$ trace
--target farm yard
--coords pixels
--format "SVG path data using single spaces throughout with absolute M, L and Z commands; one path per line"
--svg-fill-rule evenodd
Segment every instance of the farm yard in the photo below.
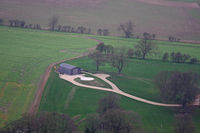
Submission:
M 100 42 L 111 45 L 114 47 L 126 47 L 133 48 L 139 41 L 139 39 L 128 39 L 117 37 L 107 37 L 91 35 L 86 35 L 67 33 L 43 31 L 6 27 L 0 26 L 0 35 L 2 38 L 0 41 L 1 54 L 0 61 L 4 63 L 1 64 L 0 79 L 0 86 L 1 90 L 0 95 L 0 121 L 1 127 L 13 120 L 20 118 L 22 114 L 28 111 L 35 97 L 37 90 L 38 84 L 41 79 L 42 75 L 49 64 L 65 59 L 67 59 L 78 56 L 89 51 Z M 117 70 L 107 64 L 100 66 L 100 72 L 106 73 L 111 75 L 111 77 L 107 79 L 114 83 L 123 91 L 142 98 L 162 103 L 159 90 L 154 84 L 154 78 L 156 74 L 163 70 L 176 71 L 189 71 L 200 72 L 200 68 L 199 64 L 178 63 L 166 62 L 161 61 L 162 55 L 166 52 L 176 52 L 180 51 L 185 54 L 189 54 L 193 57 L 200 59 L 200 45 L 177 42 L 158 41 L 154 40 L 153 42 L 159 47 L 156 55 L 147 56 L 146 60 L 137 59 L 133 58 L 129 59 L 120 76 L 117 74 Z M 68 114 L 72 117 L 77 117 L 79 120 L 83 120 L 87 115 L 96 111 L 99 99 L 108 94 L 108 92 L 100 91 L 76 86 L 59 78 L 58 74 L 52 71 L 43 93 L 38 112 L 46 111 L 64 113 Z M 161 107 L 151 105 L 133 100 L 123 96 L 119 96 L 121 97 L 120 103 L 122 108 L 126 110 L 131 110 L 138 113 L 142 119 L 142 126 L 146 131 L 151 132 L 156 129 L 165 133 L 173 132 L 174 117 L 174 113 L 177 112 L 177 108 Z M 88 56 L 72 60 L 66 62 L 92 72 L 96 71 L 95 63 Z M 200 129 L 198 125 L 200 116 L 199 109 L 196 109 L 193 115 L 197 132 L 200 131 Z M 84 121 L 80 126 L 80 130 L 83 130 Z M 103 85 L 110 86 L 103 82 L 97 79 Z
M 75 86 L 68 82 L 60 79 L 56 73 L 52 72 L 49 80 L 46 86 L 43 97 L 41 102 L 39 111 L 57 111 L 62 113 L 66 113 L 73 117 L 78 115 L 82 119 L 89 113 L 93 113 L 96 111 L 99 99 L 108 93 L 108 92 L 101 91 Z M 144 65 L 144 61 L 139 60 L 133 61 L 129 64 L 131 65 L 126 66 L 121 76 L 117 75 L 114 70 L 110 67 L 105 65 L 100 68 L 101 71 L 111 74 L 110 80 L 114 83 L 122 90 L 131 94 L 147 99 L 160 102 L 159 91 L 153 84 L 153 76 L 161 70 L 179 70 L 184 71 L 191 70 L 191 68 L 195 71 L 199 72 L 200 68 L 199 65 L 177 64 L 172 65 L 172 63 L 165 63 L 158 61 L 148 61 Z M 144 128 L 148 131 L 153 131 L 155 127 L 159 131 L 161 130 L 167 133 L 173 131 L 173 115 L 176 111 L 176 108 L 172 108 L 155 106 L 150 105 L 140 102 L 132 100 L 126 97 L 121 96 L 121 106 L 125 109 L 132 110 L 139 113 L 143 120 Z M 91 71 L 95 71 L 94 62 L 86 57 L 66 62 L 72 64 Z M 194 117 L 196 125 L 198 125 L 200 115 L 199 110 L 195 110 Z M 69 97 L 71 102 L 68 101 Z M 67 108 L 65 107 L 67 102 Z M 167 66 L 168 67 L 162 67 Z M 196 130 L 199 131 L 199 129 Z
M 148 60 L 132 59 L 130 58 L 121 75 L 117 75 L 117 70 L 112 67 L 108 64 L 103 65 L 105 66 L 100 66 L 100 72 L 107 73 L 112 76 L 108 79 L 114 83 L 123 91 L 136 96 L 157 102 L 161 102 L 159 89 L 154 85 L 154 79 L 155 75 L 161 71 L 165 70 L 174 71 L 189 71 L 200 72 L 199 64 L 195 64 L 193 65 L 185 63 L 181 64 L 180 63 L 164 62 L 160 60 L 163 53 L 168 51 L 184 51 L 184 53 L 189 53 L 193 56 L 199 58 L 199 48 L 200 48 L 198 44 L 174 43 L 168 42 L 156 41 L 159 48 L 159 51 L 157 55 L 148 56 Z M 66 113 L 73 117 L 79 117 L 80 120 L 85 118 L 87 114 L 91 113 L 95 113 L 98 103 L 99 99 L 107 94 L 108 92 L 101 91 L 85 88 L 79 87 L 72 84 L 59 78 L 59 77 L 56 73 L 52 72 L 48 82 L 45 89 L 41 102 L 40 106 L 39 111 L 56 111 L 62 113 Z M 178 110 L 175 108 L 161 107 L 149 105 L 141 102 L 135 101 L 121 95 L 121 106 L 125 109 L 134 111 L 140 114 L 142 118 L 143 126 L 147 131 L 154 131 L 154 129 L 164 132 L 168 133 L 173 131 L 174 114 Z M 106 44 L 110 44 L 114 46 L 125 46 L 132 47 L 139 41 L 136 39 L 128 39 L 113 37 L 100 37 L 96 36 L 95 38 L 102 41 Z M 66 62 L 92 72 L 96 72 L 96 69 L 94 61 L 87 57 L 77 59 L 70 61 Z M 198 127 L 199 120 L 200 114 L 198 108 L 193 115 L 197 129 L 195 130 L 200 131 Z
M 0 0 L 0 122 L 0 133 L 36 133 L 101 133 L 200 133 L 200 35 L 200 0 L 79 0 Z

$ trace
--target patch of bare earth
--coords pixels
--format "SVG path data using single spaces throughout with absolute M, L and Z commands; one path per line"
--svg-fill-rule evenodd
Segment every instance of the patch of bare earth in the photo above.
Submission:
M 185 17 L 185 24 L 182 28 L 182 32 L 179 32 L 178 36 L 187 36 L 196 35 L 200 35 L 200 20 L 194 18 L 189 15 L 187 11 L 183 10 L 182 9 L 182 13 Z
M 65 105 L 65 109 L 68 109 L 70 103 L 74 96 L 76 92 L 76 87 L 73 87 L 69 93 L 67 97 Z
M 163 6 L 176 7 L 191 8 L 199 8 L 199 5 L 197 3 L 193 2 L 192 3 L 186 2 L 178 2 L 174 1 L 162 0 L 135 0 L 137 1 L 150 4 L 158 5 Z
M 49 5 L 48 4 L 56 6 L 60 6 L 71 7 L 82 7 L 80 8 L 84 7 L 93 8 L 97 7 L 105 1 L 107 0 L 33 0 L 35 1 L 31 0 L 16 0 L 14 1 L 25 2 L 31 3 L 36 2 L 45 4 Z

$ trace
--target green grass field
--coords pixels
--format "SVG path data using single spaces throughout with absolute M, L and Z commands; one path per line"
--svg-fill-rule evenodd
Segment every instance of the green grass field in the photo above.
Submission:
M 0 37 L 1 35 L 0 44 L 0 63 L 1 61 L 0 70 L 0 128 L 6 122 L 20 117 L 22 113 L 25 113 L 28 109 L 33 100 L 36 91 L 37 85 L 41 75 L 42 75 L 49 64 L 60 60 L 69 58 L 77 56 L 84 52 L 86 52 L 88 47 L 90 48 L 96 45 L 96 42 L 92 40 L 75 37 L 74 35 L 70 34 L 66 34 L 53 32 L 32 30 L 13 28 L 4 27 L 0 27 Z
M 199 23 L 200 19 L 190 15 L 190 12 L 196 12 L 196 16 L 200 17 L 198 13 L 200 9 L 196 8 L 185 8 L 177 7 L 163 6 L 139 2 L 132 0 L 83 0 L 85 1 L 79 0 L 75 1 L 71 0 L 64 1 L 60 0 L 44 0 L 44 3 L 39 0 L 32 1 L 30 0 L 0 0 L 0 17 L 4 18 L 6 22 L 10 19 L 17 19 L 26 20 L 27 23 L 40 24 L 44 27 L 48 27 L 48 23 L 50 18 L 55 15 L 60 17 L 59 24 L 64 25 L 68 25 L 72 26 L 77 27 L 81 25 L 91 28 L 93 33 L 96 33 L 96 29 L 101 28 L 108 28 L 112 35 L 120 35 L 117 29 L 120 24 L 125 22 L 131 20 L 136 24 L 135 33 L 140 35 L 147 32 L 155 33 L 157 37 L 164 37 L 166 38 L 171 35 L 179 37 L 182 39 L 199 40 Z M 181 1 L 193 1 L 191 0 L 178 0 Z
M 85 81 L 80 79 L 82 78 L 78 78 L 74 79 L 76 81 L 82 84 L 93 86 L 102 87 L 108 88 L 112 88 L 109 84 L 99 78 L 96 77 L 90 74 L 86 74 L 83 76 L 87 77 L 91 77 L 95 79 L 91 81 Z
M 157 45 L 158 49 L 156 53 L 156 55 L 147 56 L 147 58 L 156 59 L 161 59 L 164 53 L 167 52 L 169 53 L 174 52 L 179 52 L 187 54 L 189 54 L 194 57 L 199 58 L 200 58 L 200 51 L 199 53 L 200 48 L 200 44 L 193 44 L 177 42 L 159 41 L 153 41 L 153 43 L 155 43 Z M 120 47 L 122 46 L 132 48 L 134 49 L 134 46 L 141 40 L 137 39 L 128 39 L 116 37 L 102 37 L 98 36 L 94 38 L 96 38 L 102 41 L 106 44 L 108 45 L 109 44 L 114 46 L 115 47 Z
M 200 56 L 199 52 L 200 48 L 198 44 L 175 43 L 156 41 L 159 48 L 159 54 L 155 56 L 149 56 L 147 60 L 130 59 L 127 64 L 124 68 L 120 76 L 116 74 L 117 70 L 113 68 L 108 64 L 103 65 L 105 66 L 100 66 L 100 71 L 111 74 L 110 80 L 118 86 L 122 90 L 128 93 L 147 99 L 155 101 L 161 102 L 159 89 L 155 87 L 153 80 L 155 75 L 161 71 L 165 70 L 174 71 L 189 71 L 200 72 L 200 65 L 183 64 L 168 62 L 162 62 L 161 60 L 157 60 L 161 58 L 161 53 L 174 51 L 175 52 L 183 50 L 185 54 L 190 54 L 195 57 L 199 58 Z M 67 100 L 69 96 L 74 88 L 74 86 L 66 81 L 59 80 L 57 74 L 52 73 L 49 81 L 45 89 L 45 94 L 43 97 L 40 108 L 40 111 L 56 111 L 70 114 L 70 116 L 80 115 L 83 119 L 87 114 L 95 112 L 97 105 L 99 99 L 104 96 L 108 92 L 103 92 L 80 87 L 76 87 L 76 92 L 71 100 L 70 104 L 67 102 L 69 104 L 68 109 L 64 108 Z M 139 113 L 142 118 L 143 123 L 143 127 L 148 131 L 153 131 L 154 128 L 157 128 L 160 133 L 161 129 L 163 132 L 170 133 L 173 131 L 173 121 L 174 123 L 173 115 L 178 111 L 175 109 L 154 106 L 135 101 L 125 97 L 121 97 L 121 105 L 124 109 L 131 110 Z M 100 40 L 105 42 L 105 44 L 110 44 L 114 46 L 114 47 L 121 46 L 133 47 L 139 40 L 135 39 L 129 39 L 110 37 L 94 37 Z M 81 58 L 66 62 L 90 71 L 94 73 L 96 69 L 95 64 L 92 60 L 87 57 L 83 57 L 85 58 Z M 200 129 L 198 125 L 200 116 L 199 109 L 193 114 L 198 133 Z M 61 99 L 54 95 L 58 89 L 62 88 L 62 92 L 57 92 L 60 98 L 64 95 L 68 97 Z M 64 91 L 64 94 L 60 94 Z M 57 109 L 59 105 L 59 111 Z M 50 104 L 55 103 L 57 104 Z
M 94 41 L 83 37 L 86 35 L 71 34 L 24 29 L 4 27 L 0 27 L 0 61 L 1 62 L 0 71 L 0 126 L 3 126 L 7 122 L 19 118 L 21 114 L 26 112 L 32 103 L 38 82 L 45 69 L 50 63 L 79 55 L 98 43 Z M 159 91 L 154 87 L 152 79 L 156 73 L 162 70 L 177 70 L 184 71 L 191 70 L 199 72 L 199 65 L 180 64 L 176 64 L 165 62 L 161 62 L 157 60 L 151 60 L 160 58 L 161 54 L 167 51 L 183 51 L 187 54 L 188 53 L 195 57 L 199 58 L 200 54 L 198 53 L 200 45 L 194 44 L 175 43 L 163 42 L 158 41 L 157 43 L 160 49 L 159 54 L 155 56 L 149 56 L 147 61 L 137 60 L 133 60 L 127 65 L 123 71 L 123 76 L 116 76 L 115 74 L 116 70 L 110 67 L 108 64 L 100 68 L 101 71 L 115 75 L 115 76 L 109 79 L 119 86 L 123 91 L 152 100 L 159 101 Z M 81 118 L 84 118 L 86 114 L 95 112 L 98 100 L 106 94 L 106 92 L 77 87 L 65 81 L 60 80 L 53 72 L 46 86 L 41 103 L 40 111 L 55 111 L 69 114 L 71 116 L 81 115 Z M 145 104 L 123 97 L 121 97 L 121 106 L 126 109 L 133 110 L 141 115 L 145 129 L 149 131 L 156 127 L 160 130 L 162 124 L 163 126 L 163 130 L 167 133 L 172 131 L 173 117 L 174 110 L 166 108 L 153 106 Z M 113 45 L 114 47 L 121 46 L 133 47 L 139 40 L 137 39 L 128 39 L 113 37 L 105 37 L 91 36 L 103 41 L 107 44 Z M 95 71 L 94 63 L 86 57 L 68 62 L 69 63 L 91 71 Z M 195 121 L 199 123 L 199 113 L 195 113 Z M 131 79 L 135 82 L 131 82 L 131 86 L 139 86 L 137 87 L 127 87 Z M 118 79 L 123 82 L 119 84 Z M 144 89 L 148 87 L 148 91 Z
M 41 100 L 40 111 L 57 111 L 62 113 L 66 113 L 73 117 L 79 115 L 83 118 L 88 114 L 96 111 L 99 99 L 108 93 L 107 92 L 99 91 L 75 86 L 66 81 L 60 79 L 56 73 L 52 72 L 51 76 L 46 86 L 42 101 Z M 144 61 L 138 60 L 129 62 L 131 64 L 126 66 L 123 72 L 123 76 L 118 76 L 112 68 L 107 65 L 100 68 L 100 70 L 111 74 L 110 80 L 114 83 L 122 90 L 131 94 L 144 98 L 151 100 L 157 101 L 161 101 L 159 95 L 159 90 L 154 85 L 152 79 L 155 74 L 161 70 L 166 70 L 167 67 L 162 67 L 168 65 L 169 70 L 176 70 L 179 68 L 180 71 L 185 71 L 193 69 L 195 71 L 200 71 L 199 65 L 191 65 L 188 68 L 187 64 L 172 65 L 172 63 L 165 63 L 157 61 L 147 61 L 144 68 Z M 173 129 L 173 115 L 176 111 L 176 109 L 161 107 L 154 106 L 135 101 L 125 97 L 121 97 L 121 106 L 125 109 L 132 110 L 139 113 L 142 118 L 143 126 L 147 131 L 151 131 L 156 127 L 160 133 L 162 129 L 164 133 L 171 133 Z M 67 62 L 68 63 L 75 65 L 88 70 L 94 71 L 95 67 L 92 61 L 86 57 Z M 200 116 L 199 110 L 194 114 L 195 122 L 197 125 L 197 131 L 199 131 L 198 124 Z M 72 97 L 70 91 L 71 93 L 75 89 L 75 94 L 74 92 Z M 68 108 L 65 109 L 66 103 L 68 103 Z M 134 70 L 137 66 L 140 70 Z M 70 101 L 71 102 L 67 102 L 70 96 Z M 145 71 L 149 69 L 153 71 Z M 142 73 L 139 76 L 138 73 Z M 129 71 L 131 68 L 132 72 Z M 161 69 L 156 69 L 159 67 Z
M 66 81 L 59 79 L 58 75 L 56 73 L 52 72 L 49 80 L 46 86 L 41 103 L 39 111 L 56 111 L 62 113 L 66 113 L 70 115 L 71 117 L 80 115 L 82 117 L 80 118 L 85 118 L 87 114 L 96 112 L 96 111 L 98 104 L 99 99 L 106 95 L 108 93 L 101 91 L 95 90 L 79 87 L 77 87 L 71 84 Z M 125 97 L 121 97 L 121 107 L 125 109 L 134 111 L 139 113 L 142 118 L 143 124 L 143 126 L 146 130 L 151 131 L 155 128 L 157 128 L 160 132 L 161 123 L 163 127 L 163 129 L 162 129 L 164 133 L 168 133 L 172 131 L 173 119 L 173 109 L 168 109 L 168 108 L 152 106 L 150 105 L 134 101 Z M 75 93 L 70 93 L 73 91 Z M 69 101 L 70 98 L 70 103 Z

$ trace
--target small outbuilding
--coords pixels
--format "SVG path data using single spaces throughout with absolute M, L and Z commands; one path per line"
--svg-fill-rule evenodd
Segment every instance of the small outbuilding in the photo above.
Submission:
M 62 65 L 61 63 L 58 69 L 59 73 L 62 74 L 74 75 L 79 74 L 81 73 L 81 69 L 77 67 L 66 63 L 62 63 Z

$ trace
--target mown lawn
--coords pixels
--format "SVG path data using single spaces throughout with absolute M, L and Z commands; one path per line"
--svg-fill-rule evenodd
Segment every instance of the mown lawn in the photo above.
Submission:
M 154 76 L 159 72 L 163 70 L 178 71 L 192 71 L 200 72 L 200 68 L 199 65 L 180 64 L 176 64 L 169 62 L 164 62 L 156 60 L 152 60 L 142 61 L 144 60 L 131 59 L 127 65 L 124 68 L 121 75 L 116 74 L 117 70 L 113 69 L 109 64 L 100 67 L 100 71 L 105 72 L 111 74 L 110 80 L 118 86 L 122 90 L 128 93 L 144 98 L 151 100 L 161 102 L 159 89 L 155 87 L 153 80 Z M 84 88 L 74 86 L 69 83 L 58 78 L 58 74 L 52 73 L 48 83 L 46 87 L 40 107 L 40 111 L 56 111 L 69 114 L 71 117 L 79 115 L 83 118 L 90 113 L 94 113 L 97 107 L 98 101 L 100 98 L 107 94 L 107 92 L 105 92 Z M 161 130 L 165 133 L 171 133 L 173 130 L 173 125 L 174 121 L 173 116 L 177 111 L 177 109 L 168 108 L 164 107 L 159 107 L 150 105 L 143 103 L 121 96 L 121 106 L 125 109 L 134 111 L 139 113 L 142 119 L 143 126 L 147 131 L 151 131 L 157 128 L 159 132 Z M 95 66 L 94 62 L 86 57 L 82 58 L 66 62 L 90 71 L 95 73 Z M 69 105 L 67 109 L 65 106 L 66 102 L 69 96 L 69 92 L 76 87 L 76 91 L 71 100 Z M 200 114 L 198 110 L 194 115 L 194 119 L 196 124 L 198 125 Z M 197 131 L 200 130 L 197 125 Z M 62 98 L 63 96 L 67 96 L 63 99 Z
M 71 34 L 44 31 L 25 29 L 4 27 L 0 26 L 0 37 L 1 35 L 0 44 L 0 63 L 1 61 L 0 70 L 0 128 L 4 125 L 5 122 L 19 118 L 21 114 L 26 112 L 30 106 L 33 100 L 36 91 L 37 85 L 41 75 L 42 75 L 49 64 L 60 60 L 69 58 L 77 56 L 87 51 L 87 48 L 91 48 L 97 44 L 95 41 L 87 39 L 77 37 Z
M 66 81 L 59 79 L 58 75 L 56 73 L 52 72 L 45 89 L 40 106 L 39 111 L 49 111 L 53 112 L 55 111 L 57 112 L 69 114 L 71 117 L 80 115 L 80 119 L 85 118 L 86 115 L 91 113 L 95 113 L 97 108 L 99 99 L 108 94 L 108 92 L 101 91 L 84 88 L 75 86 Z M 157 128 L 160 132 L 162 126 L 163 133 L 167 133 L 172 132 L 173 128 L 172 126 L 173 124 L 173 114 L 174 110 L 169 108 L 161 107 L 154 106 L 139 102 L 130 99 L 122 96 L 120 96 L 121 98 L 121 107 L 127 110 L 131 110 L 139 113 L 142 119 L 143 125 L 142 125 L 147 131 L 151 131 L 155 128 Z M 75 93 L 70 93 L 73 91 Z
M 200 72 L 200 65 L 198 64 L 188 64 L 180 63 L 164 62 L 157 60 L 145 60 L 133 59 L 129 59 L 126 63 L 123 70 L 121 75 L 116 74 L 117 70 L 113 68 L 110 64 L 105 64 L 104 66 L 100 66 L 100 71 L 103 72 L 111 74 L 111 77 L 108 79 L 110 80 L 114 83 L 122 90 L 131 94 L 144 98 L 151 100 L 157 101 L 161 101 L 159 94 L 159 89 L 155 86 L 154 81 L 155 76 L 161 71 L 189 71 Z M 92 60 L 87 57 L 83 57 L 85 58 L 81 58 L 71 61 L 67 62 L 74 65 L 90 71 L 95 72 L 95 64 Z

